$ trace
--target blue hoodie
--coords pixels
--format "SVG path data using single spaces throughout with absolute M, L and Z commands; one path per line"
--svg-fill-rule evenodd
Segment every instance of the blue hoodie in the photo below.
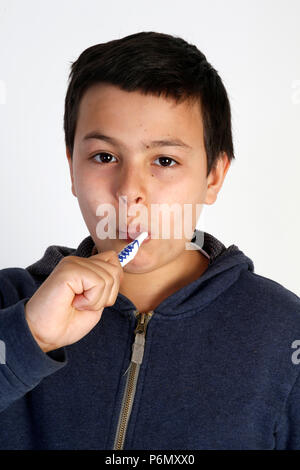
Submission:
M 0 334 L 2 357 L 0 354 L 0 449 L 146 449 L 150 450 L 241 449 L 300 449 L 300 354 L 300 298 L 276 282 L 255 273 L 253 263 L 235 244 L 227 248 L 208 232 L 201 232 L 205 243 L 194 242 L 209 259 L 208 268 L 198 279 L 181 288 L 164 300 L 152 312 L 137 312 L 135 305 L 120 292 L 114 305 L 104 309 L 100 321 L 85 337 L 73 344 L 47 353 L 42 351 L 30 332 L 24 313 L 25 304 L 62 258 L 68 255 L 90 257 L 95 247 L 91 236 L 86 237 L 76 249 L 53 245 L 47 248 L 42 258 L 27 268 L 9 268 L 0 270 Z

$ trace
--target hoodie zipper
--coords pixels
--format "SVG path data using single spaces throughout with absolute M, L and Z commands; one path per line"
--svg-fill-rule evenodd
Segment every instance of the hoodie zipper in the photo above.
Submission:
M 134 313 L 138 319 L 137 325 L 134 331 L 135 335 L 135 339 L 132 348 L 132 354 L 130 364 L 125 374 L 129 371 L 122 400 L 121 409 L 118 421 L 117 429 L 115 437 L 113 450 L 121 450 L 123 449 L 128 423 L 130 417 L 132 406 L 134 399 L 139 371 L 143 358 L 145 342 L 145 337 L 147 325 L 151 318 L 154 312 L 152 311 L 142 313 L 135 309 Z

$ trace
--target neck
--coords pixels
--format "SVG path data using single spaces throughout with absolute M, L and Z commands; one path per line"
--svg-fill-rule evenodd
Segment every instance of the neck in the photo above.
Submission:
M 124 273 L 124 277 L 120 285 L 119 292 L 131 300 L 139 311 L 142 312 L 153 310 L 165 299 L 183 287 L 189 284 L 200 277 L 207 268 L 209 264 L 209 259 L 197 250 L 185 250 L 183 254 L 175 260 L 149 272 L 139 274 L 135 273 Z

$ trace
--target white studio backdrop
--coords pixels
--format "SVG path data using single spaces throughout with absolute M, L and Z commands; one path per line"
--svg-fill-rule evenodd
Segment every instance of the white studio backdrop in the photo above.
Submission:
M 49 244 L 75 247 L 89 234 L 76 199 L 71 192 L 71 184 L 64 143 L 63 124 L 64 101 L 71 63 L 89 46 L 142 31 L 155 31 L 179 36 L 197 46 L 219 73 L 225 85 L 231 102 L 234 146 L 236 159 L 232 164 L 215 204 L 205 207 L 198 227 L 214 235 L 226 245 L 235 244 L 253 260 L 256 273 L 274 280 L 299 295 L 300 233 L 299 209 L 300 193 L 300 46 L 300 0 L 186 0 L 143 1 L 139 0 L 102 2 L 98 0 L 53 0 L 49 2 L 38 0 L 0 0 L 0 195 L 1 199 L 0 270 L 9 267 L 25 267 L 41 258 Z

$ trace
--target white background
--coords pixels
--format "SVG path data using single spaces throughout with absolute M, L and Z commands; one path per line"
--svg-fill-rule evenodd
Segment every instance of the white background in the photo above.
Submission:
M 256 273 L 274 280 L 299 295 L 300 233 L 299 211 L 300 187 L 300 0 L 186 0 L 117 1 L 67 0 L 0 0 L 0 196 L 1 200 L 0 269 L 7 267 L 25 267 L 41 258 L 49 244 L 75 247 L 89 234 L 76 199 L 71 192 L 71 185 L 64 144 L 63 123 L 64 102 L 70 65 L 89 46 L 142 31 L 156 31 L 180 36 L 198 47 L 220 74 L 228 93 L 232 108 L 234 145 L 236 158 L 229 171 L 216 203 L 205 208 L 199 228 L 213 234 L 227 246 L 235 244 L 253 260 Z

